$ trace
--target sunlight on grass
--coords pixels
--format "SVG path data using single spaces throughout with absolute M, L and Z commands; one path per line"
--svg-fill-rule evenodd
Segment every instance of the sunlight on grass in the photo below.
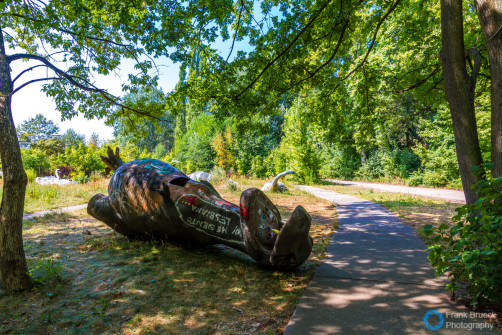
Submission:
M 106 193 L 109 180 L 108 178 L 104 178 L 90 182 L 83 184 L 59 186 L 61 185 L 41 185 L 34 183 L 29 183 L 26 189 L 25 206 L 24 213 L 30 213 L 47 209 L 51 209 L 64 207 L 83 204 L 87 203 L 92 196 L 98 193 Z M 2 197 L 1 190 L 0 191 L 0 202 Z
M 217 334 L 282 333 L 302 293 L 314 272 L 319 260 L 325 255 L 325 250 L 336 225 L 336 211 L 332 204 L 290 187 L 290 193 L 284 195 L 272 193 L 268 194 L 279 209 L 283 219 L 287 219 L 295 207 L 300 204 L 311 214 L 313 221 L 311 232 L 314 242 L 314 249 L 310 258 L 299 268 L 290 272 L 271 271 L 258 266 L 245 255 L 230 248 L 214 246 L 206 247 L 187 246 L 163 242 L 146 242 L 130 241 L 114 232 L 103 224 L 88 216 L 84 210 L 67 214 L 54 214 L 24 221 L 23 231 L 27 258 L 32 273 L 39 283 L 33 292 L 10 296 L 0 293 L 0 333 L 13 333 L 22 328 L 24 333 L 106 334 Z M 235 179 L 239 184 L 236 190 L 228 190 L 224 182 L 215 186 L 225 199 L 239 204 L 240 192 L 249 187 L 261 187 L 265 181 L 257 180 Z

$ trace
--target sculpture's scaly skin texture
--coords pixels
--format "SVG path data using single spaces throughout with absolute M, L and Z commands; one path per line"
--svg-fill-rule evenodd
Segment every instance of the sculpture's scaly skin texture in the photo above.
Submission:
M 240 206 L 227 202 L 206 182 L 198 182 L 190 179 L 183 173 L 169 164 L 153 159 L 141 159 L 117 166 L 108 188 L 109 196 L 97 194 L 89 201 L 88 213 L 120 233 L 131 238 L 144 238 L 189 240 L 203 245 L 222 243 L 247 253 L 259 263 L 281 269 L 288 269 L 300 265 L 310 254 L 312 247 L 312 240 L 308 235 L 310 224 L 310 216 L 299 205 L 291 217 L 296 219 L 288 221 L 285 225 L 281 222 L 280 213 L 264 193 L 257 189 L 248 189 L 242 193 Z M 281 230 L 279 237 L 274 230 Z

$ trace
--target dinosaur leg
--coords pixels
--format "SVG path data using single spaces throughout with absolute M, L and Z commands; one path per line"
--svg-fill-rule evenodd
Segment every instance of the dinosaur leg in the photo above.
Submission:
M 309 234 L 311 224 L 311 220 L 310 216 L 302 206 L 297 206 L 293 212 L 290 218 L 282 228 L 276 240 L 272 254 L 270 258 L 270 263 L 275 267 L 282 269 L 291 269 L 303 263 L 309 256 L 312 250 L 313 242 Z
M 137 232 L 129 227 L 123 224 L 120 217 L 113 208 L 110 203 L 109 197 L 99 193 L 91 198 L 88 204 L 87 210 L 88 214 L 99 220 L 103 222 L 116 231 L 121 234 L 129 237 L 133 237 L 137 235 Z
M 245 228 L 245 239 L 247 248 L 246 252 L 259 262 L 266 265 L 270 265 L 269 259 L 277 237 L 277 233 L 281 228 L 281 219 L 279 211 L 276 207 L 262 191 L 256 188 L 252 188 L 244 191 L 241 196 L 241 215 Z

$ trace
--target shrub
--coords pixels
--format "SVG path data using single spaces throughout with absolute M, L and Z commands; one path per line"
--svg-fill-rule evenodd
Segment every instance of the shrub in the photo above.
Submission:
M 211 182 L 214 183 L 220 182 L 226 179 L 226 173 L 224 169 L 218 166 L 215 166 L 211 171 L 210 173 L 211 177 Z
M 354 172 L 361 166 L 361 161 L 354 149 L 348 147 L 345 151 L 333 146 L 325 146 L 322 152 L 322 157 L 323 163 L 320 170 L 321 177 L 326 178 L 333 178 L 352 179 L 354 176 Z
M 237 189 L 238 183 L 232 180 L 228 179 L 225 180 L 226 188 L 230 191 L 236 191 Z
M 50 167 L 50 162 L 49 158 L 46 153 L 39 149 L 22 149 L 21 152 L 23 162 L 23 166 L 25 170 L 32 169 L 36 171 L 38 175 L 42 176 L 43 175 L 48 175 Z
M 62 165 L 57 167 L 59 170 L 59 174 L 61 178 L 65 178 L 66 179 L 70 178 L 72 172 L 72 168 L 68 166 L 67 166 Z
M 89 182 L 90 179 L 89 176 L 86 175 L 85 172 L 81 171 L 76 174 L 73 179 L 74 179 L 74 181 L 80 184 L 83 184 Z
M 457 209 L 457 214 L 451 219 L 456 223 L 453 227 L 443 224 L 438 227 L 426 226 L 423 231 L 425 235 L 431 237 L 433 244 L 428 247 L 430 261 L 436 269 L 436 276 L 449 271 L 450 282 L 446 287 L 455 292 L 461 283 L 466 283 L 468 292 L 473 301 L 474 305 L 490 302 L 502 306 L 502 194 L 501 190 L 502 182 L 502 177 L 495 179 L 488 176 L 476 185 L 480 199 L 473 204 L 465 205 Z
M 89 180 L 95 182 L 93 181 L 97 181 L 99 180 L 103 177 L 102 174 L 96 171 L 94 171 L 90 174 L 89 179 Z
M 25 170 L 27 177 L 29 183 L 35 182 L 34 181 L 36 177 L 36 172 L 35 170 L 30 168 L 30 169 Z
M 446 186 L 449 182 L 449 177 L 444 173 L 446 172 L 439 170 L 441 171 L 425 171 L 424 175 L 423 176 L 423 183 L 425 186 L 440 187 Z
M 36 286 L 48 284 L 54 284 L 62 281 L 61 273 L 62 271 L 62 267 L 60 263 L 51 259 L 46 260 L 37 260 L 39 261 L 28 260 L 29 274 L 35 285 Z
M 370 155 L 366 161 L 359 169 L 356 173 L 356 178 L 364 180 L 372 180 L 380 178 L 385 175 L 381 158 L 378 152 L 374 152 L 376 153 Z
M 407 185 L 410 186 L 418 186 L 423 184 L 423 173 L 420 171 L 416 171 L 412 173 L 411 173 L 408 179 L 407 180 Z
M 262 156 L 258 155 L 252 158 L 251 168 L 249 171 L 253 176 L 257 177 L 262 178 L 267 176 L 267 169 L 264 163 L 264 160 Z

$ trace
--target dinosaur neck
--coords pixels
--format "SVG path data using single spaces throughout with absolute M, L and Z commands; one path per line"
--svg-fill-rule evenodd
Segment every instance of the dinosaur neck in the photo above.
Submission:
M 288 174 L 292 174 L 295 173 L 294 171 L 290 170 L 289 171 L 285 171 L 279 174 L 273 179 L 272 184 L 272 190 L 275 190 L 277 188 L 277 184 L 279 180 L 279 179 Z

